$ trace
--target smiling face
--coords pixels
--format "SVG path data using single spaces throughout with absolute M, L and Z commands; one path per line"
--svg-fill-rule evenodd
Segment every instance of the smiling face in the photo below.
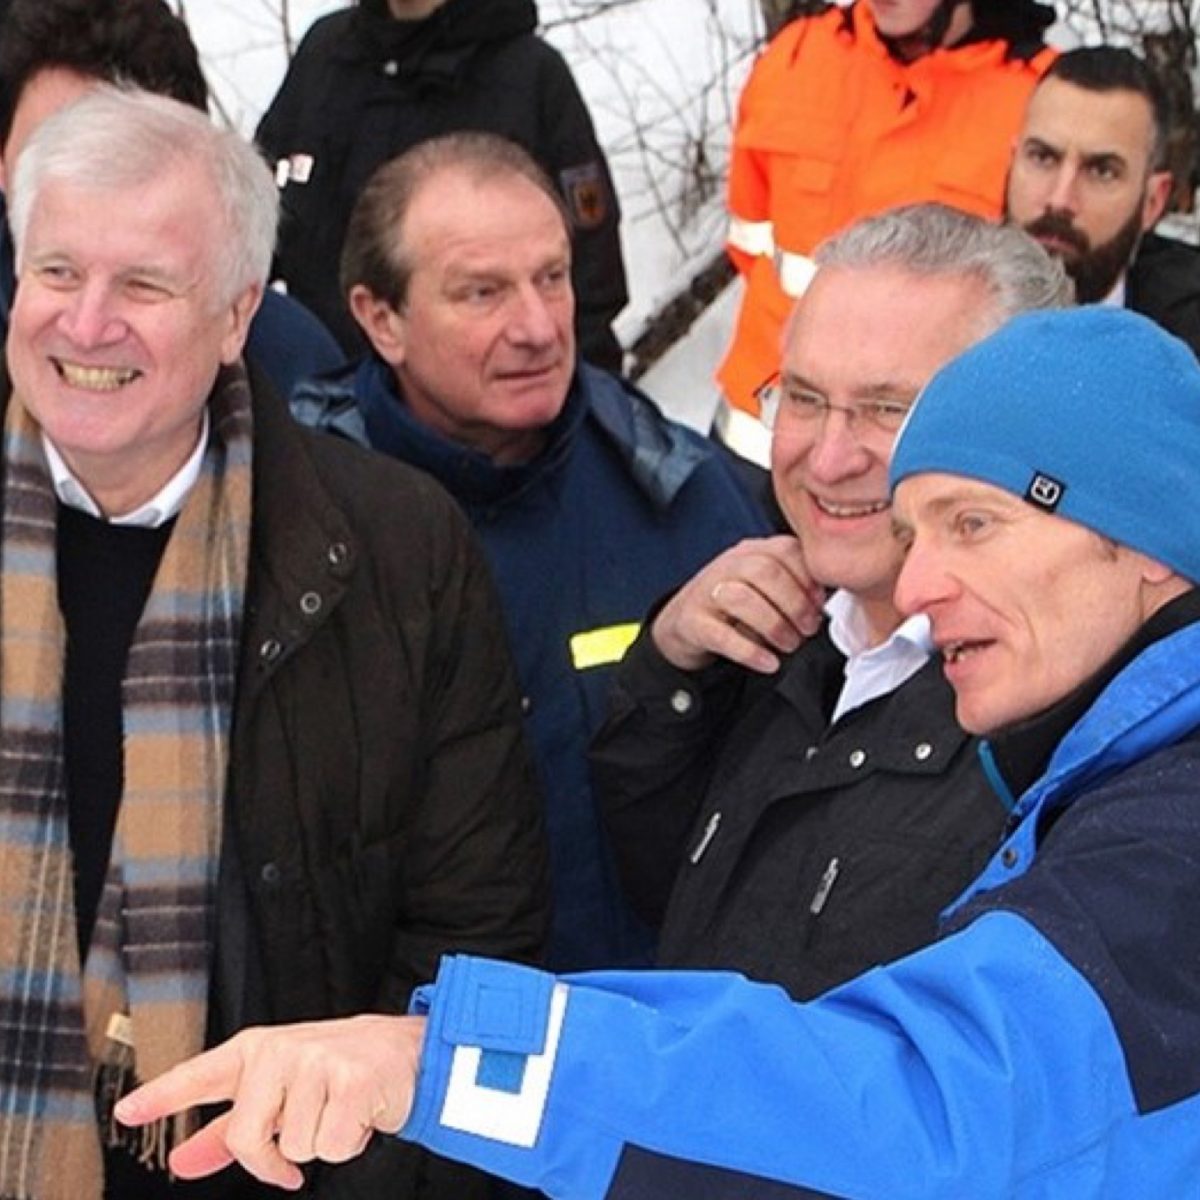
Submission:
M 893 266 L 873 268 L 824 268 L 819 270 L 792 318 L 784 353 L 782 383 L 799 399 L 808 394 L 837 407 L 854 407 L 881 403 L 909 405 L 934 372 L 996 324 L 994 306 L 980 280 L 966 276 L 920 276 Z M 861 603 L 876 635 L 885 638 L 899 622 L 891 597 L 902 555 L 892 532 L 887 473 L 895 434 L 856 419 L 853 429 L 844 411 L 830 411 L 823 419 L 798 419 L 783 403 L 772 440 L 772 478 L 777 499 L 802 544 L 809 570 L 826 587 L 848 589 Z
M 1152 109 L 1144 96 L 1127 88 L 1097 93 L 1053 77 L 1040 84 L 1031 97 L 1011 165 L 1006 190 L 1006 215 L 1061 259 L 1075 281 L 1080 302 L 1100 301 L 1112 290 L 1130 262 L 1142 234 L 1154 225 L 1163 212 L 1170 192 L 1170 173 L 1152 169 L 1155 140 Z
M 957 722 L 970 732 L 988 734 L 1046 710 L 1095 674 L 1130 639 L 1158 606 L 1187 586 L 1163 566 L 1076 523 L 1040 511 L 1014 495 L 993 486 L 951 475 L 932 473 L 906 477 L 896 489 L 895 506 L 898 530 L 909 549 L 896 586 L 896 602 L 902 613 L 925 612 L 931 618 L 934 640 L 944 656 L 946 677 L 955 690 Z
M 351 307 L 379 354 L 392 365 L 412 414 L 448 438 L 482 451 L 499 463 L 522 462 L 534 456 L 544 441 L 544 430 L 561 412 L 575 367 L 574 302 L 570 279 L 570 242 L 562 216 L 550 199 L 528 180 L 510 173 L 481 179 L 467 170 L 448 166 L 425 179 L 410 206 L 401 231 L 405 257 L 412 267 L 406 298 L 398 311 L 359 285 L 350 292 Z
M 96 189 L 48 177 L 39 190 L 19 252 L 19 280 L 6 349 L 14 389 L 74 472 L 107 514 L 128 511 L 153 495 L 180 468 L 196 445 L 201 413 L 220 365 L 238 358 L 258 295 L 255 288 L 228 302 L 217 293 L 213 275 L 217 249 L 226 236 L 214 187 L 202 166 L 182 161 L 136 189 Z

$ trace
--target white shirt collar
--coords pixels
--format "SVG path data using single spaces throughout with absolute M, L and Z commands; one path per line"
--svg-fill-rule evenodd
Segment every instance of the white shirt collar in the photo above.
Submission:
M 42 432 L 42 443 L 56 496 L 64 505 L 117 525 L 153 528 L 161 526 L 178 514 L 200 473 L 208 440 L 209 416 L 206 407 L 202 412 L 202 423 L 197 443 L 190 457 L 154 496 L 131 512 L 107 518 L 84 486 L 72 472 L 50 439 Z
M 1126 281 L 1126 273 L 1123 272 L 1109 294 L 1100 301 L 1101 305 L 1121 308 L 1126 307 L 1127 286 Z
M 846 657 L 845 682 L 834 709 L 832 721 L 876 698 L 894 691 L 925 665 L 933 651 L 930 623 L 925 614 L 914 614 L 903 621 L 882 644 L 872 647 L 867 617 L 859 600 L 846 590 L 837 590 L 828 599 L 824 608 L 829 620 L 829 636 L 835 647 Z

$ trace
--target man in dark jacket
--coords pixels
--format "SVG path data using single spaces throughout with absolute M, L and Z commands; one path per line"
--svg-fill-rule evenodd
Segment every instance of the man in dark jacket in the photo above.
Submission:
M 110 1113 L 121 1092 L 217 1035 L 254 1023 L 403 1008 L 447 948 L 469 945 L 528 960 L 538 953 L 546 922 L 542 829 L 500 617 L 482 558 L 456 508 L 428 479 L 296 427 L 261 375 L 246 376 L 239 354 L 269 266 L 278 198 L 271 176 L 249 144 L 176 101 L 100 87 L 45 121 L 23 149 L 10 192 L 19 277 L 8 344 L 0 523 L 0 741 L 0 887 L 6 919 L 0 1004 L 3 1038 L 0 1195 L 147 1200 L 173 1195 L 163 1152 L 180 1130 L 163 1126 L 141 1140 L 119 1138 Z M 314 1175 L 316 1196 L 389 1196 L 470 1196 L 481 1182 L 444 1163 L 408 1156 Z M 243 1176 L 227 1176 L 212 1196 L 246 1198 L 266 1194 Z
M 902 617 L 891 598 L 902 557 L 892 534 L 886 479 L 893 441 L 917 392 L 942 363 L 1024 308 L 1065 302 L 1069 290 L 1061 268 L 1023 234 L 946 208 L 924 204 L 866 219 L 818 248 L 818 270 L 789 324 L 779 383 L 766 408 L 773 421 L 772 474 L 776 497 L 795 535 L 739 544 L 704 568 L 661 609 L 617 670 L 611 717 L 594 744 L 594 769 L 624 881 L 645 920 L 662 924 L 659 963 L 669 966 L 728 968 L 784 987 L 804 1000 L 931 940 L 940 912 L 988 861 L 1007 815 L 977 765 L 974 741 L 957 724 L 923 616 Z
M 523 146 L 555 182 L 569 210 L 574 238 L 573 279 L 578 302 L 577 331 L 582 356 L 608 369 L 620 370 L 621 352 L 610 325 L 628 299 L 618 236 L 619 210 L 609 170 L 578 88 L 560 54 L 534 34 L 537 18 L 534 0 L 361 0 L 354 8 L 319 19 L 301 41 L 284 82 L 258 127 L 257 138 L 270 159 L 277 160 L 284 212 L 277 263 L 288 290 L 323 318 L 349 352 L 363 348 L 362 335 L 346 307 L 338 281 L 339 257 L 353 203 L 375 168 L 426 138 L 459 130 L 482 130 L 505 136 Z
M 1056 60 L 1031 96 L 1006 186 L 1006 216 L 1042 242 L 1050 252 L 1060 257 L 1075 282 L 1079 303 L 1114 303 L 1145 314 L 1200 352 L 1200 250 L 1151 232 L 1164 213 L 1173 181 L 1166 160 L 1170 113 L 1166 93 L 1149 67 L 1130 50 L 1105 46 L 1073 50 Z
M 586 762 L 587 742 L 605 713 L 608 681 L 650 604 L 740 537 L 764 533 L 766 522 L 725 452 L 663 417 L 645 397 L 620 380 L 579 361 L 574 350 L 570 227 L 554 187 L 522 148 L 489 134 L 461 133 L 423 143 L 380 170 L 364 190 L 350 224 L 342 275 L 351 308 L 374 348 L 360 367 L 302 387 L 293 406 L 301 419 L 345 434 L 434 474 L 460 501 L 480 535 L 499 586 L 547 802 L 556 906 L 549 960 L 564 970 L 648 961 L 651 940 L 624 905 L 603 835 Z
M 188 28 L 163 0 L 14 0 L 0 22 L 0 182 L 38 122 L 100 82 L 137 86 L 207 110 L 208 91 Z M 337 367 L 343 356 L 328 329 L 298 301 L 269 290 L 251 322 L 246 356 L 262 368 L 284 397 L 301 377 Z M 0 328 L 6 328 L 14 284 L 11 238 L 6 220 L 4 197 L 0 193 Z

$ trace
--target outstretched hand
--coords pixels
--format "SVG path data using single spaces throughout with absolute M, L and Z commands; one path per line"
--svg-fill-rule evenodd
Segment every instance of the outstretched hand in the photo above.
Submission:
M 823 619 L 824 589 L 809 576 L 798 539 L 788 534 L 774 537 L 744 540 L 715 558 L 676 593 L 656 617 L 650 632 L 656 647 L 669 662 L 683 670 L 699 670 L 721 657 L 765 674 L 779 669 L 780 656 L 796 650 L 803 641 L 817 632 Z
M 173 1150 L 170 1167 L 181 1179 L 197 1178 L 214 1173 L 236 1161 L 259 1180 L 292 1191 L 304 1183 L 298 1164 L 312 1161 L 341 1162 L 362 1153 L 374 1132 L 394 1133 L 403 1125 L 411 1108 L 425 1026 L 424 1018 L 369 1015 L 346 1019 L 246 1030 L 219 1046 L 177 1066 L 126 1096 L 116 1107 L 116 1117 L 126 1125 L 143 1125 L 195 1106 L 231 1101 L 233 1107 Z

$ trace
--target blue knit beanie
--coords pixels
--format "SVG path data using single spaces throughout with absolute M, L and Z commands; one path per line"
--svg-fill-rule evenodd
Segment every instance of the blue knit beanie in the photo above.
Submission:
M 1122 309 L 1093 305 L 1074 309 L 1034 312 L 1016 318 L 941 369 L 924 389 L 898 439 L 890 468 L 890 487 L 917 473 L 943 472 L 984 481 L 1023 498 L 1043 510 L 1070 519 L 1165 564 L 1190 581 L 1200 582 L 1200 366 L 1189 347 L 1145 318 Z

